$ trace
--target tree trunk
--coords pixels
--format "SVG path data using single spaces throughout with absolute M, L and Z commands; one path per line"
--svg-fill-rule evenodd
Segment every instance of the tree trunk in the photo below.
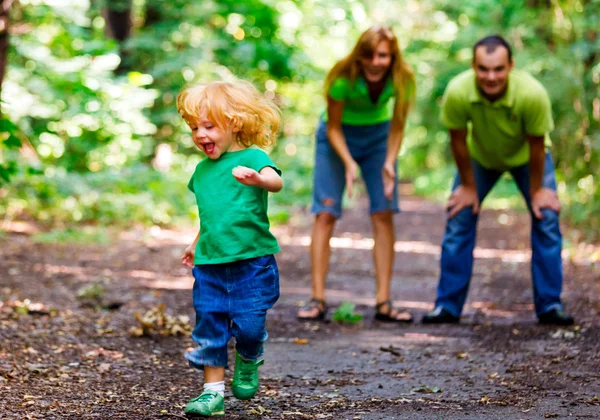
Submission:
M 144 23 L 144 27 L 149 27 L 156 23 L 161 22 L 162 18 L 161 8 L 163 7 L 160 0 L 148 0 L 146 3 L 146 10 Z
M 104 14 L 106 21 L 106 35 L 118 41 L 120 46 L 120 54 L 121 61 L 114 73 L 121 74 L 129 70 L 129 64 L 127 59 L 129 55 L 127 49 L 123 47 L 124 41 L 130 37 L 132 24 L 131 13 L 131 0 L 107 0 Z
M 130 36 L 132 23 L 131 18 L 131 4 L 129 0 L 122 1 L 117 1 L 113 0 L 106 3 L 106 8 L 104 12 L 106 20 L 106 35 L 111 38 L 116 39 L 120 44 Z
M 7 63 L 7 58 L 9 42 L 8 27 L 9 29 L 9 13 L 13 0 L 0 0 L 0 96 L 1 98 L 2 87 L 2 83 L 5 75 Z M 1 115 L 1 109 L 0 111 L 0 117 Z

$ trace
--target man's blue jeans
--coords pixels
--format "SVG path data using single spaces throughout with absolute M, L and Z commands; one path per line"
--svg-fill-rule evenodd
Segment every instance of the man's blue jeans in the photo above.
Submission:
M 473 215 L 470 207 L 461 211 L 452 218 L 447 220 L 446 230 L 442 244 L 441 263 L 441 273 L 437 293 L 436 307 L 441 306 L 453 315 L 460 317 L 467 294 L 472 273 L 473 257 L 476 235 L 477 214 Z M 560 298 L 563 276 L 561 256 L 562 244 L 558 213 L 549 209 L 542 209 L 543 219 L 538 219 L 532 215 L 531 243 L 532 251 L 531 267 L 535 310 L 538 316 L 554 309 L 563 309 Z M 478 197 L 481 203 L 500 177 L 502 172 L 486 169 L 472 158 L 471 163 L 476 181 Z M 531 208 L 529 164 L 511 169 L 510 172 L 525 199 L 531 213 Z M 546 153 L 542 186 L 556 191 L 556 184 L 554 168 L 550 153 Z M 460 177 L 458 173 L 454 181 L 453 190 L 460 186 Z

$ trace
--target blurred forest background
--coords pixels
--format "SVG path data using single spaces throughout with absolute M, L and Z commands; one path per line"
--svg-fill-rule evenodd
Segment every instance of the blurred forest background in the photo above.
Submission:
M 577 228 L 575 240 L 598 240 L 600 229 L 600 49 L 600 0 L 472 0 L 466 3 L 448 0 L 169 0 L 0 0 L 0 225 L 17 220 L 35 221 L 48 228 L 51 241 L 63 235 L 86 235 L 81 226 L 191 225 L 197 216 L 193 198 L 185 186 L 200 155 L 175 107 L 176 94 L 184 87 L 197 82 L 238 77 L 250 80 L 283 108 L 284 119 L 282 138 L 272 153 L 273 160 L 282 167 L 287 188 L 272 197 L 271 216 L 274 222 L 285 222 L 296 208 L 304 208 L 310 203 L 315 127 L 324 106 L 322 83 L 329 66 L 348 52 L 361 32 L 373 24 L 391 24 L 399 38 L 405 57 L 415 70 L 419 98 L 409 120 L 400 158 L 401 178 L 412 181 L 417 193 L 445 201 L 454 169 L 447 134 L 438 121 L 439 100 L 449 79 L 470 66 L 472 43 L 487 34 L 503 34 L 514 47 L 517 67 L 529 71 L 545 85 L 551 95 L 556 128 L 552 134 L 560 193 L 566 221 Z M 488 204 L 496 206 L 523 205 L 512 183 L 504 179 Z

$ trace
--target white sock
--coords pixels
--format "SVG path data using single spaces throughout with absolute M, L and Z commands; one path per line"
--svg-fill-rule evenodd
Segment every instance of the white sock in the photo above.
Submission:
M 221 381 L 217 382 L 205 383 L 203 387 L 205 391 L 209 390 L 214 391 L 218 393 L 223 397 L 224 397 L 224 381 Z

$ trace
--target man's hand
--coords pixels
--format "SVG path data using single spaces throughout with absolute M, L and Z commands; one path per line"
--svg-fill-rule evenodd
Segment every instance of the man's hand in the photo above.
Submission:
M 382 176 L 383 180 L 384 192 L 385 197 L 390 201 L 393 197 L 393 193 L 396 181 L 395 178 L 395 167 L 394 162 L 389 163 L 384 163 Z
M 194 266 L 195 243 L 192 244 L 185 248 L 184 253 L 181 258 L 183 265 L 193 268 Z
M 460 185 L 453 191 L 448 200 L 447 209 L 449 212 L 448 217 L 452 218 L 463 209 L 472 206 L 472 213 L 475 214 L 479 212 L 479 201 L 476 189 Z
M 532 211 L 535 217 L 539 219 L 543 219 L 542 209 L 547 208 L 555 211 L 558 213 L 560 212 L 561 208 L 560 202 L 557 194 L 554 190 L 547 188 L 542 187 L 532 194 L 531 201 L 531 205 Z
M 353 191 L 353 184 L 357 177 L 358 165 L 353 159 L 351 161 L 345 164 L 345 176 L 348 194 L 348 198 L 352 197 Z
M 245 185 L 253 186 L 257 186 L 261 185 L 261 176 L 258 172 L 253 169 L 247 167 L 241 166 L 237 166 L 231 171 L 236 180 Z

